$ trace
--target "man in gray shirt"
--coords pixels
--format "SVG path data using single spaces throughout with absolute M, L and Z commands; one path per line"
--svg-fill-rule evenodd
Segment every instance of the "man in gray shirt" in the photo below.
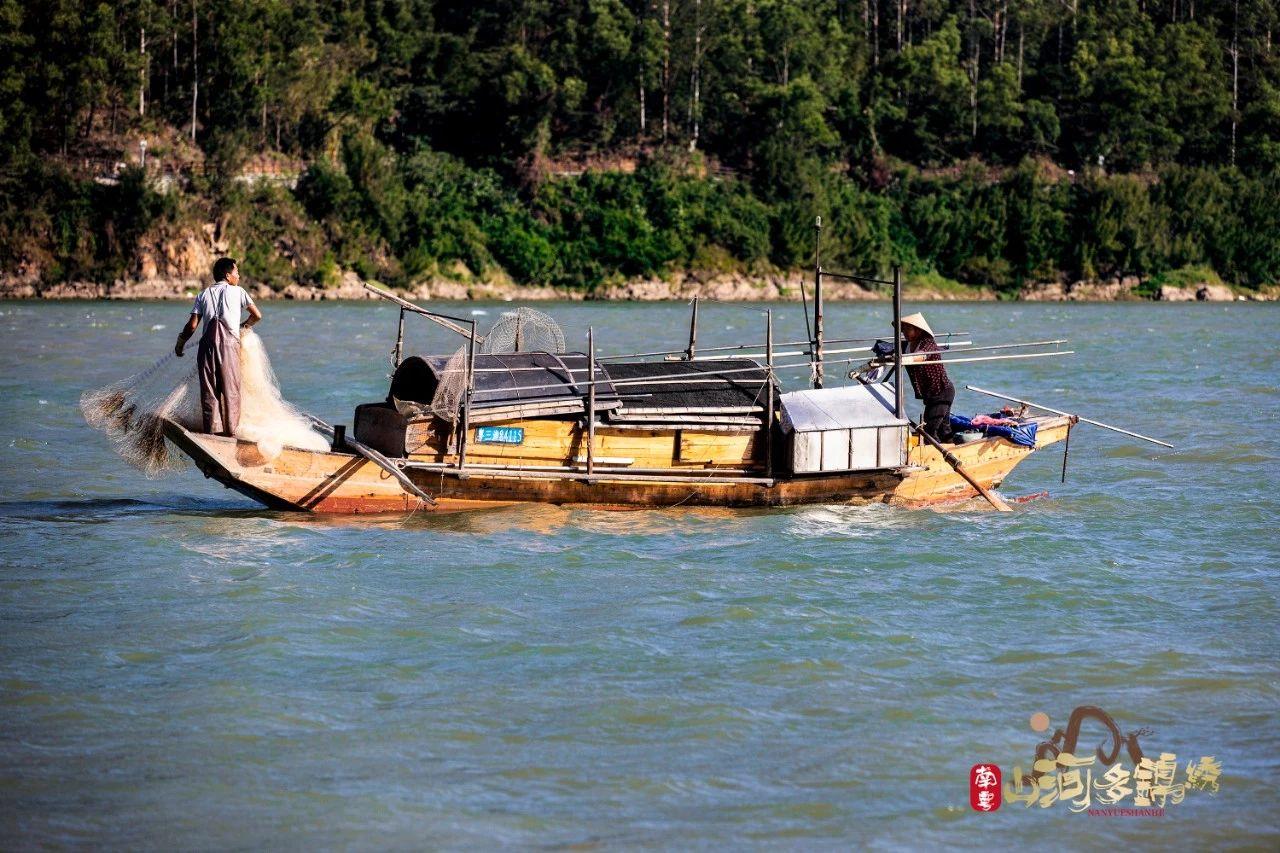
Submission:
M 213 268 L 215 283 L 197 295 L 190 317 L 179 334 L 174 353 L 181 358 L 186 343 L 194 333 L 203 318 L 206 326 L 199 343 L 197 365 L 200 383 L 203 427 L 206 433 L 233 436 L 239 423 L 240 407 L 240 329 L 250 327 L 262 319 L 262 315 L 250 296 L 239 284 L 240 276 L 235 259 L 224 257 L 216 261 Z

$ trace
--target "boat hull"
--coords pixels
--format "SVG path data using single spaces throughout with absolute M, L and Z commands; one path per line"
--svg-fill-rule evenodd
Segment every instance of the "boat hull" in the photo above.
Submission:
M 932 447 L 913 443 L 904 468 L 871 472 L 829 473 L 773 479 L 724 477 L 711 470 L 705 478 L 684 470 L 648 476 L 607 472 L 588 477 L 585 471 L 514 471 L 407 467 L 404 473 L 436 502 L 434 507 L 405 492 L 391 475 L 363 457 L 346 452 L 312 451 L 286 447 L 272 459 L 263 458 L 254 442 L 191 432 L 173 421 L 165 424 L 165 436 L 207 476 L 272 509 L 344 514 L 428 510 L 443 512 L 481 509 L 523 503 L 541 503 L 611 507 L 663 507 L 686 506 L 762 507 L 818 503 L 884 503 L 919 506 L 965 500 L 978 494 Z M 997 488 L 1015 467 L 1033 451 L 998 437 L 952 448 L 966 470 L 987 488 Z M 1069 425 L 1068 418 L 1044 418 L 1039 420 L 1037 449 L 1064 439 Z

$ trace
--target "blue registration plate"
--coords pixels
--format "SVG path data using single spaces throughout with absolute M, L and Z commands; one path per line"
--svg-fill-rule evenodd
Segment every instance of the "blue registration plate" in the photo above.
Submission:
M 523 444 L 525 428 L 507 427 L 494 427 L 482 426 L 476 428 L 476 442 L 483 444 L 495 444 L 518 445 Z

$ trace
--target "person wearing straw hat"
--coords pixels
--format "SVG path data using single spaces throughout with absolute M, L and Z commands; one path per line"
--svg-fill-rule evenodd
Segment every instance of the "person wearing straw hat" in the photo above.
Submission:
M 906 370 L 916 397 L 924 402 L 924 412 L 920 423 L 925 432 L 941 442 L 951 441 L 953 436 L 950 420 L 950 412 L 955 394 L 955 389 L 938 355 L 942 350 L 935 340 L 931 328 L 921 312 L 901 318 L 902 333 L 907 345 L 906 352 L 912 354 L 929 353 L 916 364 L 906 363 Z

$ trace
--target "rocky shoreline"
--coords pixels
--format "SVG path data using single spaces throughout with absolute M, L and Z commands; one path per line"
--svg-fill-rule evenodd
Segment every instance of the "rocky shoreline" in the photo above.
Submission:
M 590 293 L 566 288 L 521 285 L 502 281 L 469 281 L 433 279 L 396 292 L 408 298 L 421 301 L 448 300 L 535 301 L 558 300 L 684 301 L 696 296 L 723 301 L 789 301 L 799 298 L 801 280 L 812 298 L 811 273 L 759 275 L 683 272 L 666 279 L 637 279 L 604 286 Z M 1151 297 L 1139 291 L 1140 279 L 1132 277 L 1102 281 L 1032 283 L 1023 287 L 1017 298 L 1024 301 L 1076 301 L 1099 302 L 1128 301 L 1274 301 L 1280 298 L 1280 288 L 1273 286 L 1244 294 L 1222 284 L 1206 283 L 1192 287 L 1159 286 Z M 111 300 L 184 300 L 193 298 L 203 284 L 200 278 L 155 276 L 107 283 L 78 281 L 48 285 L 0 274 L 0 299 Z M 354 272 L 346 272 L 335 286 L 315 288 L 292 283 L 279 291 L 260 284 L 247 285 L 255 299 L 279 299 L 305 301 L 374 299 Z M 939 289 L 928 283 L 905 282 L 905 298 L 916 301 L 971 301 L 996 300 L 996 292 L 984 287 Z M 824 281 L 824 298 L 833 301 L 864 301 L 890 298 L 888 291 L 872 291 L 849 281 Z

